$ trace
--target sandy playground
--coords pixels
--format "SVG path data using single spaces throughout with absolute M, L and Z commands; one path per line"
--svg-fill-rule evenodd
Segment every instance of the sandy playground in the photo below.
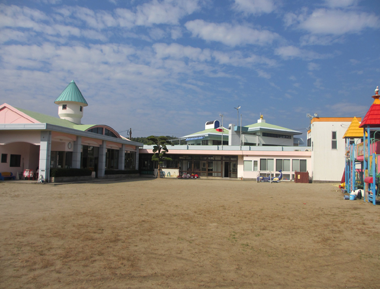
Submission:
M 344 200 L 341 192 L 333 184 L 258 183 L 251 181 L 214 180 L 132 179 L 127 181 L 53 185 L 32 184 L 9 182 L 0 183 L 0 288 L 360 288 L 380 288 L 380 207 L 357 200 L 353 201 Z

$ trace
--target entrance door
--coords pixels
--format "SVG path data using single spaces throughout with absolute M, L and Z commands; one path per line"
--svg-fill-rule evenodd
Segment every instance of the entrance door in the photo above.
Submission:
M 227 177 L 229 177 L 230 167 L 230 163 L 228 162 L 224 162 L 224 175 L 222 176 Z

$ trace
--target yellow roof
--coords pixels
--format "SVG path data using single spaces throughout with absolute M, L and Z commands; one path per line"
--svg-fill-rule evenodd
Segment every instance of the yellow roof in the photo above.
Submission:
M 357 118 L 355 117 L 354 116 L 350 125 L 346 131 L 343 137 L 344 138 L 362 138 L 363 136 L 363 128 L 359 128 L 360 124 Z

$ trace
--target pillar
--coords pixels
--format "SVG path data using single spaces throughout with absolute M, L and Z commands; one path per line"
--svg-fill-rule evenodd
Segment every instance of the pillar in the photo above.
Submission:
M 39 177 L 42 176 L 45 181 L 48 182 L 50 181 L 50 170 L 51 150 L 51 132 L 49 131 L 41 131 L 40 145 L 39 170 Z
M 135 163 L 136 161 L 135 165 L 135 169 L 138 170 L 139 170 L 139 149 L 140 148 L 136 147 L 136 158 Z
M 125 168 L 125 146 L 123 143 L 122 146 L 119 150 L 119 154 L 118 167 L 119 170 L 124 170 Z
M 99 148 L 99 153 L 98 170 L 98 178 L 100 178 L 104 177 L 105 173 L 106 157 L 106 141 L 103 140 L 102 144 Z
M 72 167 L 75 168 L 80 168 L 81 162 L 81 147 L 82 149 L 81 142 L 81 138 L 82 137 L 78 136 L 76 141 L 74 141 L 73 149 L 72 162 Z

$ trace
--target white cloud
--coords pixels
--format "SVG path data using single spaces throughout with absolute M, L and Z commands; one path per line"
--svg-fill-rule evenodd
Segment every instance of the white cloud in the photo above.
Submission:
M 175 59 L 188 58 L 192 60 L 203 61 L 207 61 L 211 60 L 211 52 L 207 49 L 203 50 L 199 48 L 195 48 L 188 46 L 184 46 L 177 44 L 171 44 L 169 45 L 161 43 L 153 44 L 153 47 L 156 53 L 156 57 L 161 59 L 164 58 L 173 58 Z
M 325 0 L 326 5 L 333 8 L 342 7 L 346 7 L 350 6 L 355 5 L 357 4 L 358 0 Z
M 312 62 L 311 62 L 309 63 L 308 64 L 308 70 L 312 71 L 314 70 L 318 70 L 320 69 L 320 65 Z
M 380 24 L 379 18 L 375 15 L 362 12 L 347 11 L 337 10 L 317 9 L 309 16 L 305 20 L 301 19 L 301 20 L 298 26 L 299 28 L 307 31 L 314 34 L 340 35 L 348 33 L 357 33 L 367 28 L 379 28 Z M 295 22 L 294 18 L 292 23 Z M 300 18 L 297 19 L 299 22 Z
M 175 27 L 173 28 L 172 28 L 170 32 L 171 34 L 171 38 L 175 40 L 182 37 L 182 32 L 181 27 Z
M 273 0 L 235 0 L 234 9 L 245 14 L 253 14 L 270 13 L 274 11 L 276 7 Z
M 153 28 L 148 30 L 150 31 L 148 32 L 150 37 L 154 40 L 158 40 L 165 37 L 165 31 L 159 28 Z
M 344 38 L 342 37 L 333 36 L 319 35 L 312 35 L 308 34 L 310 35 L 305 35 L 300 38 L 300 42 L 301 46 L 314 45 L 331 45 L 337 43 L 342 43 L 344 42 Z
M 4 43 L 11 40 L 23 42 L 28 39 L 31 35 L 27 33 L 24 33 L 20 31 L 16 31 L 11 29 L 2 29 L 0 35 L 0 43 Z
M 299 58 L 307 60 L 318 59 L 322 59 L 331 57 L 331 55 L 323 55 L 312 51 L 301 49 L 297 47 L 293 46 L 281 46 L 283 47 L 276 48 L 274 52 L 276 56 L 277 55 L 280 56 L 284 59 L 288 59 Z
M 263 45 L 272 43 L 278 36 L 277 34 L 266 30 L 259 30 L 253 29 L 249 27 L 240 25 L 233 25 L 226 23 L 217 24 L 213 23 L 209 23 L 202 20 L 193 20 L 195 21 L 190 21 L 185 24 L 185 27 L 192 33 L 193 37 L 198 37 L 203 39 L 207 41 L 215 41 L 220 42 L 233 47 L 235 46 L 248 44 Z
M 353 116 L 361 116 L 365 115 L 368 109 L 368 106 L 358 105 L 357 103 L 353 103 L 342 102 L 332 105 L 326 105 L 326 108 L 333 114 L 331 115 L 344 116 L 350 115 Z
M 142 25 L 149 26 L 155 24 L 178 24 L 180 18 L 184 17 L 183 16 L 191 14 L 198 9 L 199 9 L 198 0 L 165 0 L 160 2 L 156 0 L 149 3 L 145 3 L 137 7 L 136 18 L 136 25 Z
M 153 47 L 156 53 L 156 57 L 160 59 L 167 58 L 172 58 L 176 59 L 187 58 L 196 61 L 204 62 L 213 60 L 219 64 L 225 65 L 229 65 L 239 67 L 248 67 L 257 64 L 263 64 L 270 67 L 276 65 L 276 61 L 263 57 L 252 54 L 246 57 L 242 55 L 242 53 L 237 51 L 228 53 L 219 51 L 212 51 L 208 49 L 204 49 L 196 48 L 188 46 L 184 46 L 177 44 L 172 44 L 168 45 L 163 43 L 153 44 Z M 264 75 L 269 76 L 263 72 L 261 75 L 264 76 Z

